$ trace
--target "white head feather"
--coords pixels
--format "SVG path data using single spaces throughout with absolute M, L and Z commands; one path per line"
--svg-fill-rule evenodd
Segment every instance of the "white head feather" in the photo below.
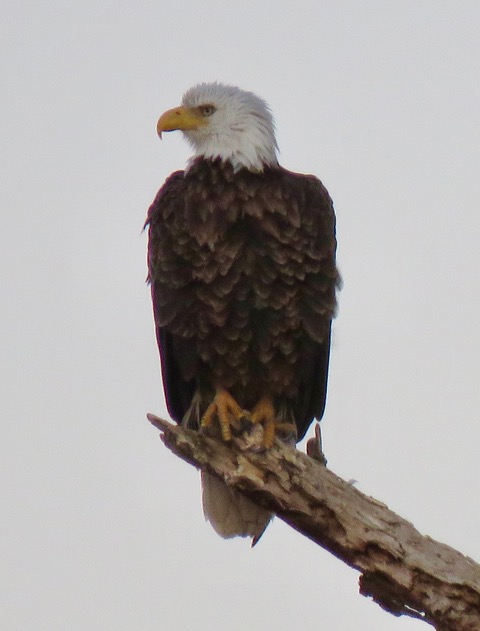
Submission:
M 219 157 L 223 160 L 231 162 L 235 170 L 244 167 L 251 170 L 261 171 L 266 166 L 278 165 L 277 147 L 273 117 L 267 103 L 251 92 L 245 91 L 233 86 L 217 83 L 202 83 L 191 88 L 183 95 L 182 104 L 185 108 L 212 107 L 208 117 L 208 123 L 195 129 L 183 130 L 184 135 L 195 150 L 194 158 L 200 156 L 214 159 Z

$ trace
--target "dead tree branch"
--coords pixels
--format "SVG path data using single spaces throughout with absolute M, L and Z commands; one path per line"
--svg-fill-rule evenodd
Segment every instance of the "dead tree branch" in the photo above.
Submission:
M 388 509 L 386 505 L 362 493 L 313 459 L 289 446 L 277 442 L 273 448 L 263 453 L 239 449 L 238 445 L 227 445 L 197 432 L 179 427 L 152 415 L 148 415 L 150 422 L 162 432 L 162 440 L 172 452 L 198 468 L 204 468 L 223 479 L 229 485 L 246 494 L 254 501 L 278 515 L 285 522 L 360 572 L 360 593 L 371 597 L 383 608 L 396 616 L 407 615 L 420 618 L 433 625 L 437 631 L 472 631 L 480 628 L 480 565 L 448 546 L 420 534 L 411 524 Z

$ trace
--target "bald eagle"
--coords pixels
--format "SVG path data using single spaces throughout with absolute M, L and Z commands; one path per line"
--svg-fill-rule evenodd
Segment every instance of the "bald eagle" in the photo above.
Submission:
M 336 243 L 334 207 L 326 189 L 316 177 L 291 172 L 279 166 L 273 117 L 266 103 L 254 94 L 229 85 L 205 82 L 186 91 L 181 106 L 166 111 L 157 122 L 157 134 L 180 129 L 195 151 L 185 170 L 174 172 L 162 186 L 148 212 L 147 223 L 149 227 L 148 270 L 165 395 L 169 413 L 177 423 L 215 433 L 223 440 L 255 427 L 263 427 L 262 444 L 268 449 L 276 437 L 302 439 L 313 419 L 321 419 L 325 406 L 330 346 L 331 322 L 336 310 L 336 288 L 340 279 L 335 262 Z M 222 537 L 251 536 L 256 542 L 272 516 L 207 472 L 202 472 L 204 514 Z

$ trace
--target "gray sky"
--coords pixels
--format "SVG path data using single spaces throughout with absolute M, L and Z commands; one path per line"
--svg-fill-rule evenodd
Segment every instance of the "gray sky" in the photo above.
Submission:
M 276 117 L 283 166 L 319 175 L 334 199 L 338 218 L 339 264 L 345 281 L 334 331 L 327 412 L 322 427 L 330 468 L 414 523 L 418 529 L 479 560 L 480 510 L 478 500 L 480 329 L 479 243 L 480 155 L 480 4 L 475 0 L 264 1 L 146 2 L 21 2 L 4 2 L 0 32 L 2 86 L 0 128 L 2 150 L 0 227 L 1 287 L 1 422 L 0 613 L 5 630 L 130 630 L 227 631 L 304 629 L 416 631 L 427 627 L 418 621 L 393 618 L 357 593 L 357 573 L 276 520 L 253 551 L 245 540 L 222 541 L 202 519 L 198 473 L 166 451 L 145 419 L 146 411 L 165 414 L 145 265 L 146 235 L 140 233 L 148 206 L 167 174 L 184 165 L 190 151 L 179 133 L 157 140 L 155 126 L 159 113 L 178 104 L 184 90 L 199 81 L 222 80 L 255 91 L 269 102 Z

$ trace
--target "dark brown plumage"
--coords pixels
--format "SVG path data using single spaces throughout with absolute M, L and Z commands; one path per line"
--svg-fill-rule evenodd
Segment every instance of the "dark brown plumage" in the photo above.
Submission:
M 272 396 L 278 420 L 297 424 L 297 440 L 303 437 L 313 418 L 320 419 L 324 413 L 329 358 L 331 321 L 336 309 L 335 293 L 339 278 L 335 263 L 335 218 L 331 199 L 320 181 L 313 176 L 294 174 L 278 166 L 266 166 L 261 173 L 242 168 L 236 171 L 228 161 L 197 157 L 187 170 L 174 173 L 161 188 L 149 210 L 147 222 L 149 226 L 148 266 L 164 386 L 169 412 L 175 421 L 197 426 L 218 388 L 226 388 L 243 408 L 250 409 L 265 395 Z

